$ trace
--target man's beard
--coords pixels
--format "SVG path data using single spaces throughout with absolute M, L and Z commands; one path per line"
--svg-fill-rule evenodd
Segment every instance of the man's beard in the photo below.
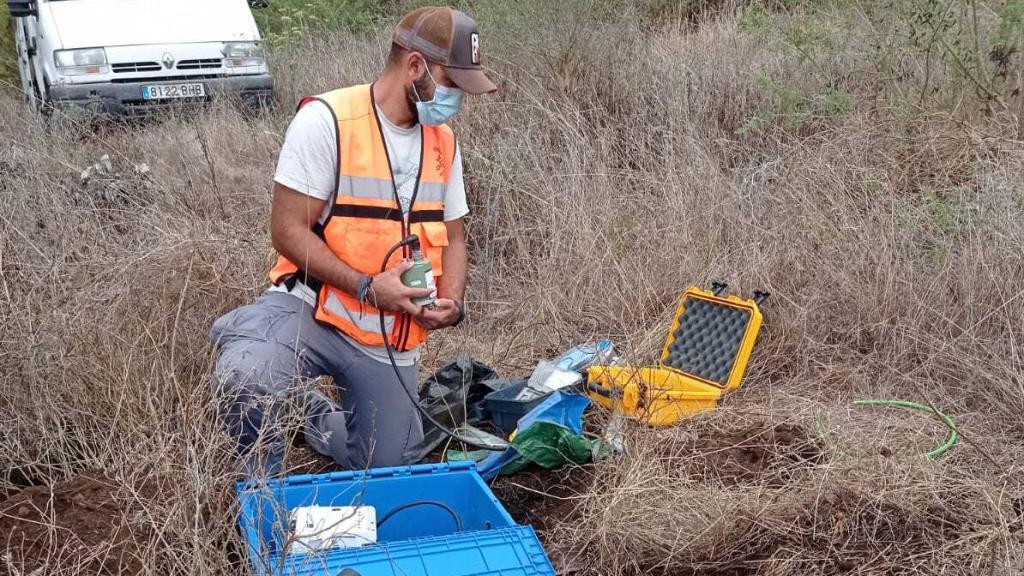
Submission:
M 416 96 L 417 92 L 421 98 L 425 95 L 427 90 L 430 86 L 430 81 L 426 72 L 421 77 L 413 81 L 413 84 L 406 87 L 406 96 L 408 109 L 415 123 L 419 124 L 419 118 L 418 109 L 416 105 L 417 100 Z M 428 99 L 423 101 L 430 101 Z

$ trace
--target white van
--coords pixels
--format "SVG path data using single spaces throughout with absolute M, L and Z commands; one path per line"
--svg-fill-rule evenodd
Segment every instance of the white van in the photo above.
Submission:
M 165 103 L 204 102 L 230 94 L 256 106 L 270 100 L 273 85 L 250 6 L 266 6 L 263 0 L 88 0 L 6 0 L 15 25 L 19 67 L 23 89 L 30 102 L 62 108 L 82 107 L 114 114 L 143 112 Z

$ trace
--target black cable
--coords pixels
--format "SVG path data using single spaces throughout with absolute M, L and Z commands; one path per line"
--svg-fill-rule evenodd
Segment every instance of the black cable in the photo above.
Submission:
M 386 522 L 398 513 L 407 509 L 419 506 L 429 505 L 438 507 L 443 509 L 449 513 L 453 519 L 456 527 L 456 532 L 462 531 L 462 523 L 460 518 L 456 512 L 449 506 L 442 502 L 434 500 L 416 500 L 401 505 L 382 516 L 377 522 L 378 529 Z
M 438 421 L 425 409 L 413 395 L 403 378 L 394 357 L 386 327 L 384 310 L 379 310 L 380 330 L 386 351 L 401 388 L 423 417 L 447 436 L 459 442 L 481 449 L 498 452 L 504 451 L 508 446 L 484 445 L 461 436 Z M 386 272 L 386 264 L 395 251 L 404 246 L 418 240 L 417 236 L 411 235 L 392 247 L 386 254 L 382 262 L 380 272 Z

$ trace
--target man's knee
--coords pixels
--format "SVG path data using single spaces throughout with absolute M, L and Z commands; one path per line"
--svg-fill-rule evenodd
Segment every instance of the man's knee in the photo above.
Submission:
M 280 365 L 288 361 L 282 358 L 277 346 L 267 342 L 247 341 L 235 341 L 221 348 L 211 379 L 211 385 L 219 414 L 229 434 L 236 442 L 245 459 L 248 452 L 264 450 L 274 453 L 285 440 L 283 417 L 287 413 L 288 387 L 292 379 L 292 371 Z
M 234 309 L 217 318 L 211 326 L 208 336 L 210 342 L 218 348 L 241 342 L 266 342 L 293 343 L 301 324 L 297 320 L 301 313 L 309 312 L 301 300 L 284 293 L 266 293 L 253 302 Z
M 384 467 L 406 465 L 412 463 L 407 460 L 409 448 L 421 442 L 423 438 L 423 431 L 418 411 L 406 400 L 404 407 L 394 406 L 387 413 L 374 413 L 373 422 L 381 425 L 374 425 L 370 431 L 364 430 L 359 435 L 360 448 L 356 451 L 362 458 L 361 466 Z M 380 422 L 380 418 L 388 418 L 388 422 Z

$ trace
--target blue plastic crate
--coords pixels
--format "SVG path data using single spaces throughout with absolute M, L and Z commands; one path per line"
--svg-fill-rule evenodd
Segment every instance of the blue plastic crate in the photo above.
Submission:
M 281 573 L 295 576 L 336 575 L 346 568 L 355 569 L 361 576 L 537 576 L 555 574 L 532 528 L 526 525 L 497 530 L 466 532 L 451 536 L 409 540 L 385 545 L 333 551 L 323 555 L 296 555 L 287 557 Z
M 249 556 L 255 573 L 261 575 L 310 574 L 334 576 L 345 568 L 351 568 L 363 576 L 519 576 L 554 575 L 553 569 L 531 527 L 517 526 L 481 478 L 472 461 L 288 477 L 259 484 L 239 483 L 237 488 L 241 507 L 239 522 L 247 542 Z M 462 523 L 462 531 L 457 533 L 451 515 L 437 506 L 425 506 L 406 509 L 378 528 L 378 544 L 358 548 L 337 549 L 321 554 L 288 554 L 285 549 L 288 511 L 299 506 L 317 505 L 330 506 L 367 505 L 376 507 L 378 518 L 401 505 L 416 500 L 436 500 L 448 505 L 458 514 Z

